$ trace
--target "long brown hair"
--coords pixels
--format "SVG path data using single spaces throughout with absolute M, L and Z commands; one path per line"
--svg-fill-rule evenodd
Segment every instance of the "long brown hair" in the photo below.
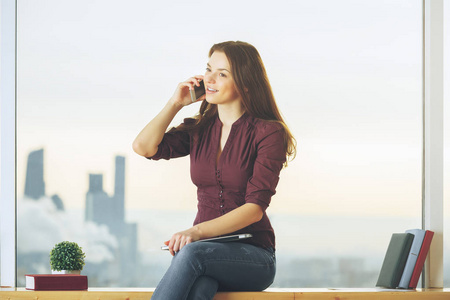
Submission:
M 248 43 L 240 41 L 228 41 L 213 45 L 209 52 L 209 58 L 216 51 L 224 53 L 227 57 L 230 64 L 232 75 L 238 91 L 242 97 L 242 103 L 247 113 L 256 118 L 277 122 L 283 126 L 285 134 L 285 149 L 288 160 L 294 159 L 296 154 L 296 141 L 283 119 L 276 103 L 263 62 L 256 48 L 252 45 Z M 201 105 L 199 112 L 194 118 L 196 121 L 191 125 L 177 127 L 175 130 L 197 130 L 201 131 L 217 116 L 217 104 L 211 104 L 204 100 Z

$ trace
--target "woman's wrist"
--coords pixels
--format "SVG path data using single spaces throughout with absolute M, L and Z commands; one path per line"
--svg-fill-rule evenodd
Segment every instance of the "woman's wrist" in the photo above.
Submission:
M 204 236 L 204 232 L 203 232 L 201 224 L 196 224 L 198 225 L 194 225 L 192 228 L 195 233 L 196 236 L 200 238 L 198 239 L 203 239 L 207 237 Z
M 176 99 L 170 98 L 167 104 L 170 108 L 170 109 L 175 111 L 176 113 L 181 110 L 184 106 L 180 101 Z

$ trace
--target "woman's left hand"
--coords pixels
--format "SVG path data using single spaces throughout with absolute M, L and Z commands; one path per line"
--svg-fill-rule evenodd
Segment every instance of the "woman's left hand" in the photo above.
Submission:
M 195 227 L 190 228 L 190 229 L 176 233 L 174 234 L 170 240 L 165 242 L 165 245 L 169 246 L 169 250 L 172 256 L 174 256 L 176 252 L 180 251 L 184 246 L 192 242 L 194 242 L 200 240 L 201 236 L 196 227 Z

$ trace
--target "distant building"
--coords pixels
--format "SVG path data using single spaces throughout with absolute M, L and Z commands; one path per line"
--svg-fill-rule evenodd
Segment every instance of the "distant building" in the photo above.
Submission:
M 114 195 L 110 196 L 103 189 L 103 174 L 89 174 L 89 189 L 86 196 L 85 220 L 108 226 L 110 232 L 116 237 L 119 242 L 119 251 L 117 259 L 120 263 L 120 273 L 126 276 L 119 276 L 124 282 L 120 283 L 127 286 L 134 283 L 131 275 L 137 264 L 137 223 L 125 223 L 125 157 L 121 156 L 116 156 L 115 161 L 115 176 Z
M 62 200 L 59 196 L 59 195 L 56 194 L 52 196 L 51 199 L 55 205 L 57 209 L 57 210 L 64 211 L 64 204 Z
M 29 198 L 37 200 L 45 195 L 44 169 L 43 154 L 45 150 L 42 149 L 31 152 L 28 156 L 25 184 L 25 189 L 24 194 Z
M 29 198 L 36 200 L 40 199 L 42 197 L 46 196 L 45 192 L 44 169 L 44 149 L 38 149 L 40 150 L 33 151 L 28 155 L 24 195 Z M 51 197 L 52 201 L 57 209 L 57 210 L 64 211 L 64 204 L 61 198 L 56 194 Z
M 125 216 L 125 157 L 121 156 L 116 156 L 115 161 L 116 170 L 115 171 L 115 185 L 114 189 L 115 189 L 114 195 L 115 199 L 114 201 L 115 205 L 114 210 L 115 217 L 120 220 L 124 220 Z
M 89 174 L 89 189 L 86 195 L 85 220 L 94 222 L 98 224 L 104 224 L 108 226 L 112 223 L 112 215 L 106 212 L 110 209 L 111 202 L 109 196 L 103 189 L 103 174 Z

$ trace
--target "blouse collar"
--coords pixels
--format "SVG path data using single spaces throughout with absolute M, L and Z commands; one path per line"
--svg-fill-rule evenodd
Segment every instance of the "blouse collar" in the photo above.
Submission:
M 243 112 L 245 113 L 235 121 L 232 125 L 232 127 L 238 126 L 243 123 L 245 122 L 245 121 L 249 116 L 250 115 L 246 112 Z M 222 126 L 223 123 L 222 122 L 220 119 L 218 114 L 217 113 L 216 120 L 216 124 Z

